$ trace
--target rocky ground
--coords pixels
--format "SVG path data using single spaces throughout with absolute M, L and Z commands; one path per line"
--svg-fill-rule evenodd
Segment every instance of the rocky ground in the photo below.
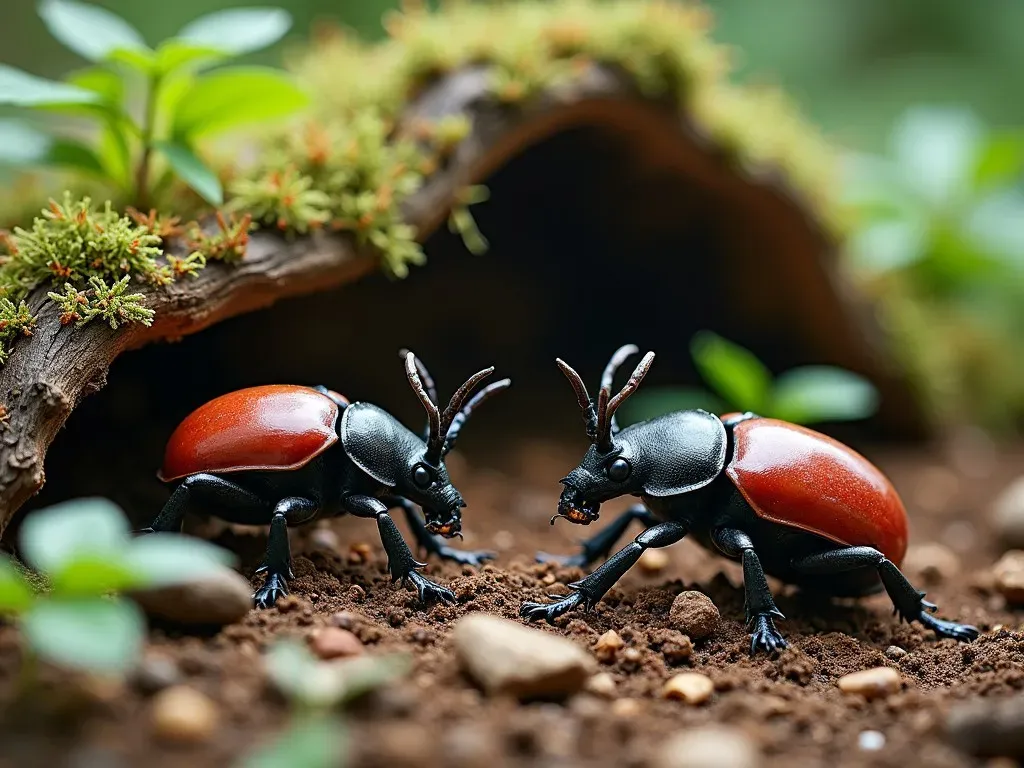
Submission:
M 792 646 L 776 658 L 748 657 L 738 569 L 688 542 L 652 553 L 591 613 L 566 616 L 558 626 L 520 633 L 464 616 L 483 611 L 516 622 L 520 601 L 564 592 L 581 570 L 534 563 L 536 549 L 568 553 L 585 529 L 548 523 L 558 491 L 557 480 L 575 461 L 580 446 L 524 445 L 502 464 L 504 471 L 465 466 L 453 455 L 451 471 L 468 501 L 465 548 L 494 548 L 498 559 L 480 569 L 431 561 L 427 573 L 454 589 L 459 604 L 419 609 L 410 591 L 389 584 L 372 524 L 348 519 L 296 533 L 293 596 L 213 633 L 184 633 L 165 623 L 153 629 L 142 668 L 127 681 L 81 680 L 44 668 L 26 692 L 16 629 L 0 626 L 0 766 L 103 766 L 228 766 L 275 733 L 287 709 L 266 678 L 260 654 L 275 636 L 305 637 L 322 657 L 407 652 L 413 660 L 409 677 L 352 705 L 351 766 L 634 766 L 642 768 L 685 766 L 967 766 L 993 760 L 983 752 L 1024 756 L 1024 705 L 1013 697 L 1024 687 L 1024 641 L 1020 614 L 1007 603 L 1024 597 L 1023 563 L 1012 557 L 993 567 L 1003 550 L 996 533 L 1014 528 L 1014 514 L 994 528 L 989 519 L 993 501 L 1024 468 L 1024 450 L 998 451 L 985 441 L 961 440 L 950 451 L 908 454 L 871 453 L 902 492 L 912 517 L 912 546 L 904 570 L 940 607 L 940 615 L 976 624 L 984 633 L 973 645 L 936 640 L 929 631 L 897 622 L 885 597 L 825 604 L 778 585 L 778 604 L 788 618 L 779 624 Z M 250 570 L 264 542 L 259 532 L 223 531 L 217 540 L 241 553 Z M 604 523 L 626 502 L 602 509 Z M 555 701 L 520 701 L 541 692 Z M 1016 507 L 1024 521 L 1024 497 Z

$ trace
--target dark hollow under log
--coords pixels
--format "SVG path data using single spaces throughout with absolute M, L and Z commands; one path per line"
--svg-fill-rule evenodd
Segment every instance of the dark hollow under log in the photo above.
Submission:
M 0 533 L 44 481 L 44 462 L 51 443 L 83 399 L 105 387 L 109 367 L 121 353 L 157 341 L 175 340 L 219 324 L 194 342 L 130 356 L 118 397 L 151 401 L 120 422 L 105 418 L 115 407 L 89 409 L 59 445 L 57 464 L 45 467 L 55 485 L 39 501 L 92 491 L 118 498 L 115 483 L 143 460 L 150 476 L 163 439 L 176 419 L 219 389 L 262 381 L 330 377 L 326 382 L 390 407 L 404 385 L 393 357 L 399 345 L 412 345 L 447 382 L 489 362 L 517 376 L 516 386 L 542 426 L 548 410 L 535 395 L 549 383 L 550 358 L 560 353 L 594 374 L 611 347 L 628 340 L 657 347 L 656 383 L 693 379 L 686 352 L 691 331 L 708 326 L 752 347 L 776 369 L 807 362 L 835 363 L 867 375 L 881 388 L 883 406 L 875 425 L 889 435 L 920 436 L 926 426 L 866 307 L 852 294 L 836 271 L 832 244 L 778 177 L 742 172 L 668 105 L 645 102 L 618 73 L 595 66 L 587 76 L 520 109 L 500 107 L 489 98 L 486 74 L 473 68 L 450 75 L 420 95 L 403 117 L 410 120 L 466 113 L 474 128 L 450 161 L 406 204 L 405 215 L 426 240 L 429 265 L 397 284 L 373 274 L 375 261 L 340 236 L 287 240 L 268 234 L 254 235 L 247 258 L 238 266 L 211 265 L 195 279 L 144 292 L 157 317 L 153 326 L 112 330 L 97 321 L 79 330 L 61 328 L 54 307 L 42 308 L 35 336 L 19 343 L 0 375 L 0 397 L 9 417 L 0 436 Z M 457 189 L 486 179 L 493 198 L 473 212 L 494 247 L 486 256 L 470 257 L 441 229 Z M 224 324 L 220 322 L 282 301 L 281 308 Z M 150 491 L 124 501 L 153 510 Z M 515 405 L 506 407 L 521 432 L 526 423 Z M 46 293 L 39 290 L 29 303 L 39 311 Z M 78 466 L 79 480 L 58 482 Z M 132 458 L 121 461 L 104 451 L 117 450 Z M 385 358 L 397 369 L 380 368 Z

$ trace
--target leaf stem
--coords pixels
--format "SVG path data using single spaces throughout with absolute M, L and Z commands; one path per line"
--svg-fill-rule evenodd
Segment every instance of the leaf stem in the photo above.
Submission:
M 142 151 L 136 171 L 135 178 L 135 193 L 134 198 L 139 209 L 144 210 L 149 207 L 149 181 L 150 165 L 152 157 L 154 135 L 159 92 L 162 84 L 162 74 L 154 71 L 149 78 L 147 95 L 141 135 Z

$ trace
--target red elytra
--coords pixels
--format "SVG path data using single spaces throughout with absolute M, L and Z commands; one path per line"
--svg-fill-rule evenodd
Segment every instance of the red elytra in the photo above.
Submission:
M 733 429 L 735 445 L 733 457 L 726 469 L 728 475 L 758 516 L 780 524 L 803 529 L 844 545 L 874 547 L 898 566 L 905 554 L 908 538 L 907 515 L 901 500 L 888 479 L 872 464 L 857 452 L 827 436 L 804 427 L 769 418 L 758 418 L 740 422 Z
M 267 385 L 238 390 L 213 399 L 194 411 L 181 422 L 171 436 L 166 447 L 163 465 L 157 477 L 166 482 L 201 472 L 224 473 L 252 470 L 290 470 L 299 469 L 336 442 L 339 438 L 335 429 L 340 409 L 333 398 L 346 403 L 345 397 L 333 392 L 328 396 L 308 387 L 293 385 Z

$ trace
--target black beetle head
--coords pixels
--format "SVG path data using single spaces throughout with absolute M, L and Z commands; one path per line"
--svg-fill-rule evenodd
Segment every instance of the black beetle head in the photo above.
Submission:
M 428 462 L 425 450 L 420 452 L 420 456 L 413 461 L 408 471 L 401 476 L 396 487 L 397 493 L 419 505 L 423 510 L 428 531 L 450 538 L 461 534 L 461 510 L 467 506 L 461 495 L 452 484 L 443 460 L 432 464 Z
M 580 463 L 562 482 L 564 486 L 554 520 L 559 517 L 584 525 L 597 519 L 601 502 L 624 495 L 669 496 L 688 492 L 707 485 L 717 477 L 725 465 L 726 433 L 723 423 L 714 415 L 703 411 L 679 411 L 628 427 L 620 431 L 614 417 L 615 411 L 636 389 L 651 366 L 654 355 L 648 351 L 626 384 L 614 398 L 610 394 L 615 371 L 627 357 L 639 351 L 634 345 L 627 345 L 616 351 L 606 367 L 595 406 L 578 374 L 561 360 L 556 361 L 574 388 L 592 444 Z

